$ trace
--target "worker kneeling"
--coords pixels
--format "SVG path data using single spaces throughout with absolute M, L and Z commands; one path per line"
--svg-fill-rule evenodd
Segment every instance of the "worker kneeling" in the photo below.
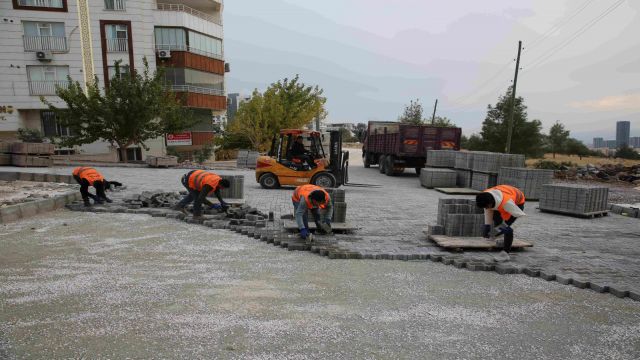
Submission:
M 194 170 L 182 176 L 181 182 L 189 193 L 174 207 L 174 210 L 179 210 L 186 213 L 185 206 L 194 201 L 193 210 L 193 218 L 202 217 L 202 212 L 201 208 L 203 203 L 213 209 L 218 209 L 226 211 L 230 205 L 223 201 L 221 194 L 221 190 L 230 187 L 230 183 L 228 179 L 223 179 L 218 175 L 214 173 L 201 170 Z M 220 204 L 214 204 L 207 200 L 207 196 L 214 192 Z
M 322 233 L 331 233 L 331 221 L 333 210 L 331 199 L 327 191 L 320 187 L 312 184 L 308 184 L 297 187 L 294 191 L 292 196 L 292 200 L 296 222 L 299 229 L 301 238 L 306 239 L 309 237 L 310 233 L 308 222 L 308 210 L 313 213 L 316 226 L 317 232 Z M 320 214 L 320 209 L 324 209 L 324 214 Z
M 493 236 L 504 235 L 504 243 L 503 247 L 506 252 L 510 251 L 514 236 L 511 226 L 519 217 L 526 216 L 524 212 L 525 197 L 522 191 L 512 186 L 506 185 L 498 185 L 484 191 L 476 196 L 476 202 L 477 206 L 484 209 L 485 219 L 484 224 L 482 229 L 483 237 L 489 238 L 491 231 L 491 225 L 498 231 Z
M 95 204 L 103 204 L 105 201 L 111 204 L 112 200 L 107 197 L 105 193 L 111 186 L 122 186 L 121 183 L 114 181 L 108 182 L 96 169 L 89 167 L 78 167 L 73 170 L 72 174 L 77 183 L 81 185 L 80 192 L 85 206 L 91 206 L 89 198 L 93 199 Z M 96 195 L 91 194 L 88 190 L 89 186 L 93 186 L 96 190 Z

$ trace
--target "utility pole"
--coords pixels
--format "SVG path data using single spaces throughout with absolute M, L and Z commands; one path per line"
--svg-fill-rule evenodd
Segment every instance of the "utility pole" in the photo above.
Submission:
M 433 125 L 435 120 L 435 116 L 438 102 L 438 99 L 435 100 L 434 108 L 432 116 L 431 124 Z
M 315 123 L 316 131 L 320 131 L 320 119 L 319 115 L 316 115 L 315 119 Z
M 505 151 L 506 153 L 510 153 L 512 136 L 514 124 L 514 115 L 516 94 L 516 90 L 520 58 L 522 45 L 522 41 L 519 41 L 518 46 L 518 53 L 516 63 L 515 73 L 513 83 L 512 93 L 511 100 L 511 107 L 508 126 L 508 130 L 506 146 Z

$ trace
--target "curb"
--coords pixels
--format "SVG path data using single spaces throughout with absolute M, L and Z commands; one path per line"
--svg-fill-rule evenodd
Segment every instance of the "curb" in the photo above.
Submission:
M 0 224 L 5 224 L 9 222 L 15 221 L 55 210 L 63 207 L 67 204 L 81 199 L 81 195 L 77 190 L 72 192 L 69 192 L 46 199 L 29 202 L 13 205 L 0 209 Z

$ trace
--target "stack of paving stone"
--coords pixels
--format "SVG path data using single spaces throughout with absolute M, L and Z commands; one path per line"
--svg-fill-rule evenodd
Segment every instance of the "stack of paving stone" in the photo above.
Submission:
M 344 189 L 334 188 L 326 188 L 325 190 L 328 192 L 333 202 L 333 212 L 332 221 L 338 223 L 342 223 L 346 222 L 346 210 L 347 212 L 346 194 Z
M 542 190 L 539 202 L 539 209 L 542 211 L 559 213 L 584 217 L 599 215 L 605 215 L 608 211 L 608 188 L 604 187 L 572 184 L 546 184 L 542 186 Z
M 455 162 L 454 167 L 456 174 L 456 186 L 464 188 L 469 188 L 472 184 L 472 179 L 473 173 L 472 169 L 473 165 L 473 160 L 475 152 L 458 151 L 455 155 Z
M 427 150 L 426 159 L 426 165 L 430 167 L 437 167 L 454 168 L 456 161 L 456 155 L 459 151 L 449 150 Z
M 512 167 L 503 167 L 500 168 L 497 180 L 498 184 L 504 184 L 513 186 L 523 191 L 527 200 L 535 200 L 539 199 L 541 194 L 543 185 L 551 183 L 553 178 L 554 173 L 553 170 L 520 168 Z
M 4 142 L 0 142 L 0 166 L 5 165 L 11 165 L 11 143 Z
M 153 156 L 149 155 L 146 159 L 146 163 L 151 167 L 173 167 L 177 166 L 178 162 L 178 158 L 174 156 Z
M 500 168 L 505 167 L 513 167 L 522 168 L 525 164 L 525 159 L 524 155 L 516 154 L 507 154 L 487 152 L 475 152 L 473 156 L 473 167 L 472 165 L 473 175 L 471 181 L 471 188 L 475 190 L 481 191 L 493 186 L 497 185 L 498 181 L 497 179 Z
M 54 154 L 54 145 L 45 143 L 27 143 L 17 142 L 12 144 L 11 145 L 11 162 L 13 166 L 28 167 L 49 167 L 53 165 L 53 160 L 50 156 Z
M 420 172 L 420 182 L 423 187 L 430 188 L 440 187 L 447 188 L 455 187 L 457 182 L 457 174 L 455 170 L 442 168 L 422 168 Z
M 221 191 L 221 195 L 223 199 L 244 199 L 244 175 L 221 175 L 222 178 L 229 180 L 231 186 Z
M 634 204 L 636 205 L 628 204 L 609 204 L 609 210 L 613 213 L 634 218 L 640 218 L 640 204 Z
M 481 236 L 482 226 L 484 222 L 484 214 L 483 209 L 477 207 L 475 201 L 471 199 L 439 199 L 437 219 L 437 224 L 428 226 L 428 231 L 429 235 L 442 235 L 460 237 L 470 237 Z
M 123 200 L 125 207 L 132 209 L 149 208 L 169 208 L 181 200 L 182 196 L 176 192 L 161 192 L 145 191 L 140 194 L 132 195 L 124 199 Z
M 246 168 L 255 169 L 258 157 L 260 156 L 259 152 L 255 151 L 243 150 L 238 150 L 238 156 L 236 164 L 237 168 Z

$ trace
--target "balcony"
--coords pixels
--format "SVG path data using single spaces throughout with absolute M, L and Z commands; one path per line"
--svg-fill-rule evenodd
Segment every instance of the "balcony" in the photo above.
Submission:
M 173 45 L 165 44 L 157 44 L 155 47 L 157 51 L 161 50 L 178 51 L 186 51 L 194 54 L 201 55 L 207 57 L 224 61 L 224 57 L 223 54 L 219 54 L 203 51 L 190 46 L 184 45 L 179 45 L 171 44 Z
M 28 81 L 29 89 L 29 95 L 56 95 L 56 87 L 67 88 L 68 86 L 68 81 L 64 80 L 53 80 L 49 81 Z
M 25 51 L 39 51 L 46 50 L 60 52 L 67 52 L 68 50 L 67 37 L 43 36 L 23 36 L 23 40 L 24 46 Z
M 185 5 L 179 4 L 171 4 L 157 3 L 157 10 L 164 11 L 172 11 L 183 12 L 216 24 L 223 26 L 219 16 L 210 15 Z
M 125 11 L 126 10 L 125 5 L 125 0 L 105 0 L 105 10 L 121 11 Z
M 208 95 L 225 96 L 224 90 L 211 88 L 202 87 L 191 85 L 170 85 L 170 89 L 175 92 L 187 92 Z
M 18 5 L 24 7 L 31 7 L 52 8 L 57 8 L 61 9 L 64 8 L 63 0 L 18 0 Z
M 107 52 L 128 52 L 128 39 L 126 38 L 107 38 L 106 40 L 107 48 Z

